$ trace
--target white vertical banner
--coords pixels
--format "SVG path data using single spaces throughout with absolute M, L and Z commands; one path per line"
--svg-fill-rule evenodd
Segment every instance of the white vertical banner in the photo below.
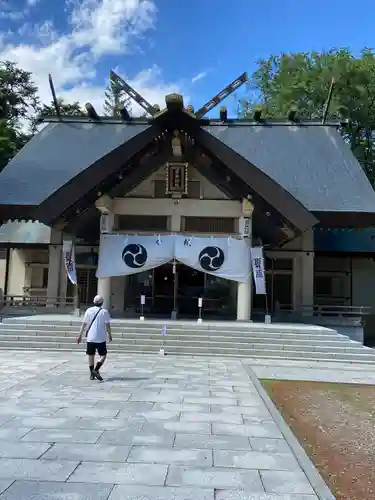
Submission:
M 67 275 L 72 284 L 77 285 L 77 278 L 75 258 L 75 252 L 73 242 L 70 240 L 63 240 L 63 253 L 64 263 Z
M 263 252 L 263 247 L 260 246 L 256 247 L 251 247 L 250 251 L 251 253 L 251 262 L 254 280 L 255 286 L 255 290 L 256 294 L 266 295 L 266 291 L 265 272 Z

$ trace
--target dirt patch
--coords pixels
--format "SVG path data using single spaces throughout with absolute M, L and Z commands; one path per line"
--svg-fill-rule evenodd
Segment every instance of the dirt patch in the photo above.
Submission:
M 375 386 L 310 382 L 262 380 L 263 385 L 307 453 L 338 500 L 375 500 Z

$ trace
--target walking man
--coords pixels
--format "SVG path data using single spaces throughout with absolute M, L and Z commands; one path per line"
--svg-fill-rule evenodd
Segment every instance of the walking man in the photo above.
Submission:
M 103 299 L 100 295 L 96 295 L 93 301 L 94 305 L 86 310 L 80 332 L 77 338 L 78 345 L 82 340 L 82 335 L 85 333 L 87 340 L 86 354 L 88 355 L 88 359 L 90 372 L 90 379 L 92 380 L 96 379 L 102 381 L 103 379 L 99 372 L 100 369 L 104 363 L 107 355 L 107 348 L 106 341 L 112 342 L 111 328 L 110 323 L 111 319 L 108 310 L 103 308 Z M 100 358 L 95 366 L 94 362 L 96 350 Z

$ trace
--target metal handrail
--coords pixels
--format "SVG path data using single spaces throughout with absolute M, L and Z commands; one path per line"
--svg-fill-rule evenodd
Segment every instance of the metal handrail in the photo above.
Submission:
M 53 307 L 61 307 L 72 306 L 74 303 L 74 297 L 49 296 L 45 295 L 40 296 L 36 295 L 23 295 L 10 294 L 1 296 L 0 304 L 0 308 L 11 307 L 19 308 L 24 307 L 44 307 L 48 306 Z

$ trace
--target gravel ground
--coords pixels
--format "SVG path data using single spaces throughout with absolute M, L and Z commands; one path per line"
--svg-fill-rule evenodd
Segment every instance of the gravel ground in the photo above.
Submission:
M 338 500 L 373 500 L 375 496 L 375 386 L 313 382 L 263 380 L 262 383 L 305 450 Z

